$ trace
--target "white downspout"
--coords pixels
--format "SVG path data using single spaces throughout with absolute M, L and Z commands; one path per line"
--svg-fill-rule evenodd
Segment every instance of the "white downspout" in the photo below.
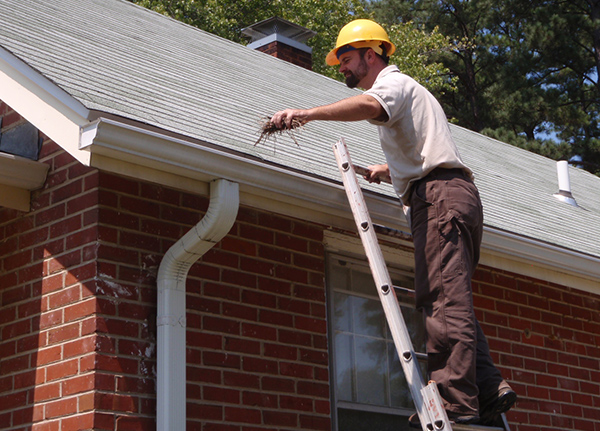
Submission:
M 157 431 L 184 431 L 186 426 L 186 279 L 190 267 L 228 233 L 236 219 L 239 206 L 239 184 L 222 179 L 212 181 L 210 189 L 210 203 L 206 215 L 167 251 L 160 264 L 157 280 L 158 299 L 157 304 L 157 328 L 158 336 L 157 359 Z

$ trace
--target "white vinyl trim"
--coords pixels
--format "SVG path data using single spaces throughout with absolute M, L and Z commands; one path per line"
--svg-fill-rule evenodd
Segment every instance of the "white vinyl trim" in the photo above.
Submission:
M 19 114 L 85 165 L 89 165 L 89 154 L 78 149 L 80 128 L 88 123 L 89 110 L 79 102 L 55 84 L 5 49 L 0 46 L 0 98 Z
M 226 178 L 240 185 L 240 201 L 254 206 L 311 221 L 354 231 L 355 227 L 344 189 L 340 184 L 253 160 L 238 154 L 224 151 L 199 142 L 187 141 L 110 119 L 102 118 L 82 129 L 80 148 L 91 153 L 91 165 L 103 169 L 115 169 L 115 165 L 122 165 L 121 172 L 128 166 L 142 167 L 155 172 L 168 173 L 171 177 L 206 182 L 219 178 Z M 492 267 L 600 294 L 600 259 L 595 257 L 489 227 L 484 227 L 481 263 Z M 374 223 L 409 232 L 397 199 L 365 192 L 365 198 Z

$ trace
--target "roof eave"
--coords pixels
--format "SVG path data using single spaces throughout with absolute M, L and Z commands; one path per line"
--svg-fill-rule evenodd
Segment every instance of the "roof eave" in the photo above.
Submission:
M 81 149 L 90 152 L 91 166 L 152 181 L 193 192 L 207 192 L 206 183 L 217 178 L 224 178 L 240 184 L 241 203 L 300 218 L 336 228 L 356 230 L 341 181 L 336 182 L 255 160 L 245 155 L 228 152 L 201 142 L 187 140 L 106 118 L 100 118 L 82 130 Z M 600 294 L 600 259 L 596 257 L 552 245 L 486 226 L 485 230 L 481 262 L 484 265 Z M 398 199 L 367 192 L 365 196 L 373 222 L 405 232 L 409 229 L 400 213 Z M 409 245 L 405 240 L 396 240 Z
M 90 111 L 81 103 L 49 79 L 2 47 L 0 47 L 0 100 L 2 100 L 52 140 L 56 142 L 83 164 L 89 165 L 89 153 L 78 150 L 80 128 L 89 123 Z
M 91 119 L 103 113 L 93 113 L 71 95 L 0 46 L 0 98 L 84 165 L 139 178 L 198 193 L 208 193 L 208 182 L 216 178 L 225 178 L 240 184 L 242 203 L 339 228 L 354 229 L 344 190 L 340 183 L 255 160 L 247 156 L 225 151 L 201 142 L 178 138 L 168 134 L 105 118 Z M 509 233 L 486 227 L 482 259 L 484 264 L 549 281 L 556 281 L 557 270 L 562 284 L 599 293 L 600 258 L 557 247 Z M 367 203 L 375 223 L 406 231 L 408 227 L 399 213 L 397 198 L 367 192 Z M 12 200 L 23 210 L 29 201 L 29 186 L 16 186 L 1 183 L 6 195 L 12 194 L 20 197 Z
M 526 276 L 549 282 L 570 287 L 600 295 L 600 258 L 540 241 L 486 226 L 484 232 L 480 264 Z
M 80 149 L 89 152 L 90 166 L 101 169 L 152 181 L 191 192 L 206 192 L 206 184 L 215 179 L 224 178 L 239 184 L 243 204 L 258 205 L 262 208 L 292 215 L 326 224 L 337 224 L 338 220 L 348 218 L 345 191 L 340 184 L 312 175 L 291 170 L 281 166 L 270 164 L 243 154 L 229 151 L 201 141 L 188 140 L 107 118 L 100 118 L 82 129 Z M 371 198 L 372 211 L 391 226 L 402 227 L 397 219 L 388 210 L 390 199 L 375 194 Z M 354 223 L 350 221 L 345 227 L 352 228 Z

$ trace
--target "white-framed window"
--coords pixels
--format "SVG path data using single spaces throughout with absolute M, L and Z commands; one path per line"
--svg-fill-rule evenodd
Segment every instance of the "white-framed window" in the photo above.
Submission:
M 332 387 L 332 403 L 334 430 L 343 431 L 366 431 L 409 430 L 407 418 L 415 409 L 398 357 L 368 264 L 365 260 L 336 252 L 329 252 L 327 256 L 327 284 L 329 304 Z M 389 270 L 408 330 L 425 376 L 425 336 L 421 314 L 414 309 L 414 283 L 412 274 L 408 271 L 387 266 Z

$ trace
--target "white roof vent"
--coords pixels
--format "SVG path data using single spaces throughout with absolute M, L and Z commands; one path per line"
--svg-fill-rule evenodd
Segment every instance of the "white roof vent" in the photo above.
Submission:
M 553 195 L 558 199 L 563 202 L 567 203 L 573 206 L 578 207 L 577 203 L 572 195 L 571 191 L 568 162 L 566 160 L 562 160 L 557 162 L 557 169 L 559 188 L 559 192 Z

